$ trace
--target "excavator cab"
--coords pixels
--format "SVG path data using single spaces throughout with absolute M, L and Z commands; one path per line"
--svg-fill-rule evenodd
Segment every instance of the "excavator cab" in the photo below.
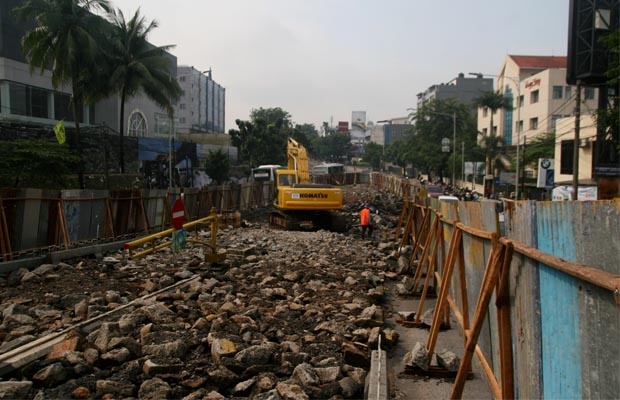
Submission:
M 279 174 L 278 177 L 278 186 L 292 186 L 297 183 L 295 174 Z

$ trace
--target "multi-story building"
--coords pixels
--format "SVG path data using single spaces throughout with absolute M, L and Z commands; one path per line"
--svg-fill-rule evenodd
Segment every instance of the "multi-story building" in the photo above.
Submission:
M 373 126 L 370 131 L 370 141 L 385 147 L 403 138 L 406 132 L 411 128 L 410 119 L 407 117 L 401 117 L 397 118 L 393 118 L 388 120 L 377 121 L 377 124 Z
M 15 21 L 13 9 L 22 3 L 22 0 L 3 0 L 0 4 L 0 120 L 9 123 L 13 122 L 31 125 L 53 126 L 58 120 L 64 119 L 68 127 L 73 126 L 73 115 L 70 105 L 72 90 L 70 84 L 54 88 L 51 79 L 51 71 L 45 69 L 42 73 L 38 68 L 32 71 L 23 54 L 20 45 L 22 36 L 32 27 L 32 23 Z M 142 95 L 126 99 L 124 128 L 126 136 L 167 136 L 171 120 L 164 111 L 152 101 Z M 90 106 L 84 105 L 79 115 L 81 124 L 85 126 L 104 124 L 118 132 L 120 113 L 120 98 L 116 95 L 98 102 Z M 171 75 L 176 76 L 177 61 L 175 56 L 168 54 Z
M 566 139 L 574 139 L 574 123 L 570 123 L 576 104 L 577 86 L 566 85 L 567 58 L 562 56 L 539 56 L 507 55 L 497 77 L 497 90 L 509 99 L 512 108 L 496 110 L 492 116 L 490 110 L 482 108 L 478 109 L 478 130 L 482 136 L 493 135 L 502 137 L 505 145 L 527 151 L 527 143 L 543 133 L 556 133 L 556 146 L 565 141 L 564 150 L 556 151 L 555 162 L 558 168 L 562 162 L 563 167 L 555 169 L 556 180 L 565 179 L 569 169 L 567 165 L 572 165 L 572 157 L 569 161 Z M 587 139 L 582 140 L 580 147 L 587 154 L 591 146 L 586 145 L 591 141 L 591 116 L 597 108 L 598 100 L 598 90 L 592 87 L 584 87 L 582 94 L 581 112 L 588 127 Z M 521 176 L 533 178 L 537 175 L 537 165 L 520 166 Z M 585 169 L 589 174 L 591 169 L 581 167 L 579 175 L 586 174 Z M 589 162 L 582 159 L 579 164 L 591 162 L 591 154 Z M 480 79 L 483 74 L 478 74 Z
M 197 70 L 191 66 L 179 66 L 177 70 L 177 77 L 180 86 L 183 91 L 175 110 L 175 114 L 178 119 L 177 129 L 179 133 L 201 132 L 210 133 L 225 133 L 225 96 L 226 92 L 225 88 L 213 80 L 211 70 L 202 72 Z
M 490 110 L 482 108 L 478 109 L 478 129 L 484 137 L 489 134 L 500 135 L 504 140 L 504 144 L 510 146 L 517 145 L 517 140 L 528 141 L 544 132 L 555 132 L 557 121 L 562 118 L 572 115 L 575 105 L 576 86 L 566 85 L 566 72 L 567 58 L 562 56 L 529 56 L 507 55 L 497 77 L 497 90 L 509 98 L 512 105 L 512 109 L 499 109 L 493 115 L 493 127 L 490 126 L 491 116 Z M 592 114 L 597 107 L 597 91 L 591 87 L 584 90 L 582 112 L 586 114 Z M 482 77 L 482 73 L 477 76 Z
M 7 122 L 52 125 L 58 120 L 63 119 L 71 124 L 73 120 L 73 115 L 70 108 L 71 92 L 71 86 L 54 88 L 51 81 L 51 72 L 46 70 L 41 74 L 38 69 L 31 73 L 30 67 L 22 53 L 20 45 L 23 36 L 33 25 L 16 21 L 12 11 L 17 6 L 21 4 L 22 0 L 3 0 L 0 4 L 0 120 Z M 84 107 L 81 113 L 80 120 L 85 124 L 92 122 L 96 114 L 96 107 Z
M 417 108 L 419 109 L 425 104 L 435 99 L 445 100 L 446 99 L 454 99 L 461 104 L 472 105 L 474 100 L 483 93 L 493 90 L 493 79 L 481 77 L 477 78 L 466 77 L 462 72 L 458 76 L 447 83 L 438 84 L 430 86 L 426 91 L 417 94 Z

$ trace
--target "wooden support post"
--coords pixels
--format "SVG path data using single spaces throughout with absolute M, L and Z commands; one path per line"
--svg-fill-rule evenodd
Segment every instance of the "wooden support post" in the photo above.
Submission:
M 140 191 L 138 196 L 138 203 L 142 216 L 144 223 L 144 231 L 148 233 L 149 229 L 149 223 L 148 218 L 144 204 L 143 198 L 141 194 L 143 192 L 141 191 Z
M 438 238 L 442 237 L 442 229 L 438 229 L 438 231 L 433 248 L 433 254 L 431 257 L 431 261 L 427 269 L 425 282 L 424 286 L 418 306 L 418 309 L 415 315 L 415 323 L 419 323 L 423 311 L 423 307 L 427 294 L 431 279 L 433 278 L 436 269 L 438 244 L 439 242 Z M 413 292 L 417 291 L 417 281 L 414 281 Z M 418 266 L 419 270 L 421 266 L 421 262 Z M 442 226 L 439 224 L 440 228 Z
M 416 258 L 418 250 L 421 246 L 423 239 L 423 234 L 427 228 L 430 224 L 430 213 L 427 213 L 424 218 L 419 230 L 418 231 L 415 238 L 414 237 L 413 249 L 408 265 L 411 266 L 413 262 Z M 426 237 L 432 234 L 426 231 Z M 432 231 L 433 227 L 429 230 Z
M 459 268 L 458 272 L 460 288 L 461 299 L 462 309 L 462 327 L 463 331 L 470 329 L 469 322 L 469 307 L 468 300 L 467 281 L 465 269 L 464 246 L 462 239 L 459 244 L 458 255 L 458 262 Z M 453 226 L 457 229 L 457 223 Z M 464 339 L 465 341 L 465 334 Z
M 461 242 L 462 236 L 462 230 L 454 228 L 450 243 L 450 247 L 448 252 L 448 256 L 442 269 L 441 289 L 436 302 L 433 316 L 433 320 L 427 345 L 428 354 L 432 356 L 435 347 L 440 326 L 440 322 L 439 322 L 446 304 L 454 267 L 456 258 L 457 248 L 458 248 L 457 244 Z
M 450 399 L 461 399 L 467 373 L 471 367 L 471 363 L 481 329 L 484 323 L 484 319 L 488 311 L 488 307 L 491 297 L 499 278 L 498 277 L 503 260 L 505 249 L 495 239 L 492 251 L 485 272 L 476 308 L 474 315 L 472 328 L 467 338 L 465 350 L 453 388 Z
M 421 277 L 423 268 L 424 269 L 427 259 L 430 247 L 434 237 L 439 225 L 439 217 L 434 222 L 427 237 L 422 254 L 421 255 L 413 278 L 414 282 L 413 287 L 416 288 L 419 284 Z M 409 264 L 410 266 L 412 262 L 411 258 Z M 415 252 L 412 255 L 412 260 Z
M 403 240 L 406 235 L 407 229 L 408 227 L 409 229 L 409 222 L 411 218 L 410 213 L 409 204 L 408 200 L 403 203 L 403 207 L 401 211 L 401 214 L 398 221 L 395 233 L 395 241 L 398 241 L 400 236 L 401 229 L 403 225 L 405 218 L 407 219 L 407 223 L 405 231 L 405 233 L 403 236 Z
M 70 240 L 67 227 L 65 214 L 64 212 L 63 201 L 59 200 L 57 204 L 57 208 L 58 214 L 60 235 L 61 235 L 65 245 L 65 249 L 68 249 Z
M 3 260 L 12 260 L 12 253 L 10 240 L 9 235 L 8 225 L 6 219 L 4 204 L 0 198 L 0 248 L 2 252 Z
M 496 300 L 499 343 L 502 399 L 514 399 L 514 385 L 513 362 L 511 328 L 509 286 L 509 272 L 512 259 L 513 249 L 512 243 L 508 243 L 505 248 L 505 253 L 499 276 L 499 280 L 496 292 Z

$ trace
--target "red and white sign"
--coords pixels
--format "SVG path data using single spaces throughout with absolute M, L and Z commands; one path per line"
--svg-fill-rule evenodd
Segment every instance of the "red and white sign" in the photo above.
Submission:
M 185 221 L 185 211 L 184 204 L 181 197 L 174 202 L 172 209 L 172 217 L 171 222 L 174 229 L 178 230 L 182 229 Z

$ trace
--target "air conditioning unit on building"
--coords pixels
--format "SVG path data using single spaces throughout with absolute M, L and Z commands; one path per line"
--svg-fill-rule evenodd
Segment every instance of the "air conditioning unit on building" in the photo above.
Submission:
M 588 148 L 590 144 L 590 139 L 588 138 L 583 138 L 579 140 L 579 147 L 582 148 Z

